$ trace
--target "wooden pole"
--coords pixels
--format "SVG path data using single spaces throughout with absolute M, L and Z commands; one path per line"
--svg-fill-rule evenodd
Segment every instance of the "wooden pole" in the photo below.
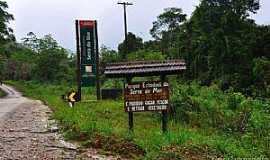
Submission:
M 129 126 L 129 131 L 133 132 L 134 123 L 133 116 L 133 112 L 131 111 L 128 112 Z M 127 78 L 127 83 L 131 83 L 132 82 L 132 78 L 130 77 Z
M 79 30 L 79 22 L 77 19 L 75 23 L 76 27 L 76 40 L 77 56 L 77 87 L 78 96 L 77 98 L 79 102 L 81 99 L 81 57 L 80 46 L 79 33 L 80 35 Z
M 101 99 L 100 86 L 100 72 L 99 57 L 99 47 L 98 40 L 97 21 L 95 21 L 95 29 L 96 45 L 96 92 L 97 100 L 100 100 Z
M 124 13 L 124 28 L 125 32 L 124 30 L 125 34 L 125 44 L 124 42 L 125 47 L 124 47 L 125 49 L 123 59 L 125 60 L 127 59 L 128 49 L 128 38 L 127 23 L 127 12 L 126 10 L 127 6 L 132 5 L 133 5 L 133 3 L 125 2 L 118 2 L 118 4 L 123 5 Z
M 166 111 L 162 111 L 162 129 L 163 133 L 167 133 L 167 126 L 168 116 L 168 112 Z M 160 79 L 161 79 L 162 82 L 165 82 L 166 78 L 166 76 L 165 75 L 161 75 Z
M 162 129 L 163 133 L 166 133 L 167 131 L 167 123 L 168 115 L 167 111 L 162 111 Z

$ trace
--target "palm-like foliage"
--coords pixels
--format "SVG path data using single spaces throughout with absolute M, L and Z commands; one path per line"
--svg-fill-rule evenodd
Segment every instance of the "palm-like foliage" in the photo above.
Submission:
M 14 19 L 13 15 L 7 12 L 6 10 L 8 7 L 8 6 L 7 2 L 1 1 L 0 2 L 0 40 L 1 42 L 7 40 L 14 40 L 14 36 L 12 34 L 13 30 L 10 28 L 9 28 L 7 24 L 10 22 L 8 21 L 14 20 Z

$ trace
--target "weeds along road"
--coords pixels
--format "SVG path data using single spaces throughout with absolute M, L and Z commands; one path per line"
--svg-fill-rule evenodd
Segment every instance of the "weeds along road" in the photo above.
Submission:
M 50 120 L 50 116 L 51 112 L 49 108 L 41 103 L 40 101 L 32 100 L 22 97 L 20 93 L 15 90 L 12 87 L 5 85 L 0 86 L 2 90 L 8 93 L 8 95 L 0 100 L 0 160 L 11 160 L 15 159 L 24 160 L 59 159 L 115 159 L 111 157 L 103 157 L 97 154 L 95 150 L 91 149 L 82 151 L 76 146 L 70 143 L 64 141 L 60 134 L 57 133 L 58 131 L 56 123 L 52 120 Z

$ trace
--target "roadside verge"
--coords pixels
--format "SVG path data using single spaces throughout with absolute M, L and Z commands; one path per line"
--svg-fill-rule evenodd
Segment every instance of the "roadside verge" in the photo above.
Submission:
M 8 94 L 5 92 L 0 88 L 0 98 L 2 98 L 6 96 Z

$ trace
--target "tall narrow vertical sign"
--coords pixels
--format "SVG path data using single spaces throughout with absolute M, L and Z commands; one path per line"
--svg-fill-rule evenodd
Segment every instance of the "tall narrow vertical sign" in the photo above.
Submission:
M 96 73 L 97 69 L 96 62 L 96 55 L 97 51 L 96 44 L 97 43 L 96 38 L 96 33 L 95 35 L 96 27 L 96 23 L 95 21 L 81 20 L 79 22 L 80 31 L 80 35 L 81 55 L 81 83 L 82 87 L 84 87 L 95 86 L 96 82 Z
M 80 87 L 87 87 L 96 86 L 97 88 L 97 99 L 99 99 L 99 94 L 100 96 L 99 89 L 99 59 L 98 42 L 97 25 L 97 21 L 89 20 L 80 20 L 76 22 L 78 22 L 78 26 L 76 26 L 80 29 L 78 30 L 79 34 L 77 41 L 79 41 L 79 48 L 78 46 L 79 51 L 77 51 L 80 55 L 78 59 L 79 62 L 80 60 L 79 70 L 80 68 L 80 78 L 78 78 Z

